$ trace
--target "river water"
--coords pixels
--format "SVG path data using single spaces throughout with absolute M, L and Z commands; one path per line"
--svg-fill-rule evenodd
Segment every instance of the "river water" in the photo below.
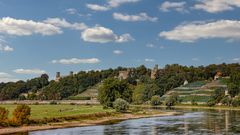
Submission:
M 83 127 L 70 128 L 62 129 L 58 129 L 41 131 L 29 132 L 28 135 L 172 135 L 177 134 L 190 135 L 219 135 L 223 134 L 225 135 L 240 134 L 240 111 L 222 110 L 217 110 L 195 109 L 178 109 L 177 112 L 183 112 L 183 115 L 172 116 L 160 117 L 148 118 L 129 120 L 123 121 L 119 123 L 111 125 L 106 125 Z

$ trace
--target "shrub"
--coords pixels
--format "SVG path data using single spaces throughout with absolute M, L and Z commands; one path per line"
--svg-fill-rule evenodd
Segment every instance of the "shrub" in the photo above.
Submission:
M 225 96 L 224 99 L 223 97 L 221 101 L 220 101 L 222 105 L 225 105 L 230 106 L 232 102 L 231 98 L 229 96 Z
M 126 101 L 120 98 L 119 98 L 115 100 L 113 104 L 113 106 L 117 112 L 126 112 L 129 107 L 129 103 Z
M 151 105 L 153 106 L 160 105 L 161 104 L 160 97 L 161 96 L 154 95 L 156 96 L 152 96 L 151 101 Z
M 31 112 L 31 108 L 29 106 L 25 105 L 18 105 L 16 109 L 14 110 L 13 115 L 12 121 L 15 125 L 20 126 L 18 125 L 28 124 Z
M 232 106 L 236 107 L 240 106 L 240 97 L 235 97 L 232 101 Z
M 167 97 L 165 101 L 165 105 L 168 106 L 168 107 L 173 106 L 178 102 L 179 98 L 179 97 L 177 93 L 173 93 L 168 97 Z
M 0 126 L 7 126 L 8 120 L 8 114 L 10 112 L 6 109 L 2 107 L 0 107 Z
M 211 100 L 208 100 L 207 105 L 210 107 L 214 106 L 216 103 L 217 102 L 213 99 L 209 99 Z

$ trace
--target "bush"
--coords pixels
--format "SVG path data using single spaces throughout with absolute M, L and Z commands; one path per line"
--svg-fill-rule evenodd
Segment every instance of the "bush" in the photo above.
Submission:
M 173 93 L 168 97 L 167 97 L 165 101 L 165 105 L 169 107 L 172 106 L 174 106 L 177 102 L 178 104 L 179 98 L 178 93 Z
M 240 106 L 240 97 L 235 97 L 232 101 L 232 106 L 236 107 Z
M 217 102 L 213 99 L 209 99 L 211 100 L 208 100 L 207 105 L 210 107 L 214 106 L 216 103 Z
M 151 100 L 151 104 L 152 106 L 161 105 L 160 96 L 154 95 L 156 96 L 152 96 Z
M 117 112 L 126 112 L 129 107 L 129 103 L 126 101 L 120 98 L 119 98 L 115 100 L 113 104 L 113 106 Z
M 15 125 L 19 126 L 24 124 L 28 124 L 31 112 L 31 108 L 29 106 L 25 105 L 18 105 L 16 109 L 14 110 L 13 115 L 12 121 Z
M 225 105 L 230 106 L 232 102 L 231 98 L 229 96 L 225 96 L 224 99 L 223 97 L 221 101 L 220 101 L 222 105 Z
M 8 121 L 8 115 L 9 111 L 2 107 L 0 107 L 0 126 L 7 126 L 8 124 L 7 125 Z

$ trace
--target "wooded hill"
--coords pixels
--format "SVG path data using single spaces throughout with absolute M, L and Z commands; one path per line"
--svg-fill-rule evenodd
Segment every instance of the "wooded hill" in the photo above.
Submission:
M 58 81 L 53 80 L 49 81 L 49 78 L 47 74 L 44 74 L 39 77 L 35 78 L 25 81 L 12 82 L 4 83 L 0 83 L 0 100 L 13 100 L 17 99 L 22 100 L 26 99 L 31 100 L 57 100 L 66 99 L 70 96 L 74 96 L 79 94 L 89 88 L 94 86 L 99 83 L 108 78 L 116 78 L 120 71 L 125 71 L 130 68 L 119 67 L 115 69 L 110 69 L 98 71 L 88 71 L 90 72 L 81 71 L 71 76 L 67 76 L 62 78 Z M 151 73 L 151 69 L 149 69 L 144 66 L 143 65 L 135 68 L 131 68 L 130 67 L 131 71 L 128 78 L 124 81 L 133 87 L 136 87 L 138 83 L 146 83 L 153 84 L 157 86 L 157 94 L 161 96 L 169 90 L 181 86 L 186 79 L 189 82 L 209 80 L 213 79 L 213 78 L 218 71 L 222 72 L 222 76 L 228 76 L 233 73 L 236 72 L 240 73 L 240 65 L 236 63 L 231 64 L 227 64 L 223 63 L 218 65 L 213 64 L 203 67 L 205 66 L 192 67 L 182 66 L 177 64 L 167 65 L 163 68 L 158 70 L 156 77 L 156 79 L 152 80 L 150 78 Z

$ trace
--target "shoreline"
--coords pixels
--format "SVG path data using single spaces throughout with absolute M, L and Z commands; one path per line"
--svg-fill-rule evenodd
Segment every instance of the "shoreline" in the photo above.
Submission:
M 181 113 L 173 112 L 159 112 L 161 113 L 147 114 L 136 114 L 126 113 L 120 114 L 116 116 L 112 116 L 100 118 L 96 120 L 97 119 L 78 121 L 67 122 L 55 123 L 51 123 L 44 125 L 35 126 L 31 126 L 11 127 L 4 128 L 0 129 L 0 134 L 8 134 L 24 132 L 39 131 L 43 130 L 58 129 L 66 128 L 81 127 L 89 126 L 104 125 L 108 125 L 105 123 L 109 123 L 112 124 L 118 122 L 125 121 L 123 120 L 138 119 L 143 118 L 158 117 L 171 116 L 180 114 Z M 112 122 L 114 123 L 111 123 Z
M 240 111 L 240 107 L 236 107 L 222 106 L 215 106 L 211 107 L 207 106 L 195 105 L 174 105 L 176 106 L 171 106 L 171 108 L 175 108 L 179 109 L 177 108 L 192 109 L 205 109 L 220 110 L 231 110 Z M 148 105 L 131 105 L 134 107 L 152 108 L 152 106 Z M 169 106 L 153 106 L 156 108 L 166 108 Z

